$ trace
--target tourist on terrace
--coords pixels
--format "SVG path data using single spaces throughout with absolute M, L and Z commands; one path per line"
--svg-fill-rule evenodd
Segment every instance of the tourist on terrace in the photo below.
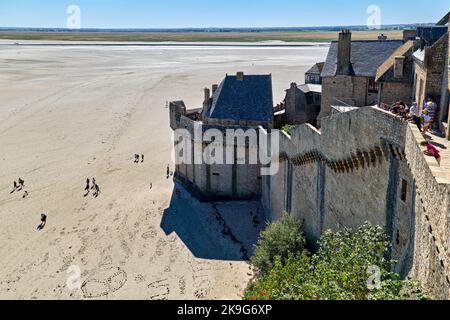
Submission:
M 436 117 L 438 107 L 437 107 L 436 103 L 434 103 L 432 99 L 429 99 L 427 103 L 426 102 L 425 110 L 428 110 L 428 115 L 431 119 L 431 121 L 429 129 L 431 129 Z
M 423 131 L 422 129 L 423 134 L 425 134 L 431 129 L 432 123 L 432 119 L 429 114 L 429 110 L 428 109 L 424 109 L 422 114 L 423 122 Z
M 413 102 L 413 103 L 409 111 L 412 117 L 419 117 L 420 115 L 420 110 L 417 102 Z
M 421 144 L 425 146 L 426 146 L 427 150 L 423 151 L 425 155 L 434 157 L 437 161 L 440 166 L 441 160 L 441 156 L 439 151 L 435 146 L 431 144 L 429 140 L 425 140 L 427 141 Z

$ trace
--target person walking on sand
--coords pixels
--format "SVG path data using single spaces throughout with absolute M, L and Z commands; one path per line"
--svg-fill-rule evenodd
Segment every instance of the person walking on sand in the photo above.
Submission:
M 85 190 L 86 192 L 84 196 L 85 197 L 89 194 L 90 190 L 90 179 L 88 178 L 87 177 Z
M 144 163 L 144 155 L 142 153 L 141 158 L 142 158 L 141 163 Z
M 23 188 L 24 186 L 24 180 L 21 178 L 18 179 L 19 183 L 19 186 Z
M 47 221 L 47 217 L 45 213 L 42 213 L 41 216 L 41 223 L 37 228 L 38 232 L 39 231 L 43 230 L 45 226 Z
M 96 182 L 95 178 L 92 178 L 92 185 L 91 190 L 94 190 L 95 188 Z
M 13 186 L 13 190 L 9 193 L 11 194 L 15 192 L 18 188 L 18 185 L 16 181 L 14 181 Z
M 96 183 L 94 186 L 95 191 L 94 196 L 96 198 L 99 196 L 100 192 L 100 188 Z
M 170 176 L 170 165 L 167 165 L 167 180 Z

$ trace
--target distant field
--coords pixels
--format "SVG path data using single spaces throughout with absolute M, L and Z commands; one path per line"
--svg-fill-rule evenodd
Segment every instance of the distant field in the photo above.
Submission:
M 255 42 L 275 40 L 289 42 L 327 42 L 338 39 L 338 32 L 306 31 L 308 32 L 147 32 L 143 33 L 137 32 L 109 32 L 111 33 L 94 32 L 90 33 L 86 32 L 79 33 L 67 32 L 0 32 L 0 39 L 19 40 L 44 40 L 67 41 L 90 41 L 151 42 L 176 41 L 177 42 Z M 402 39 L 402 30 L 388 31 L 376 30 L 378 31 L 357 31 L 353 32 L 353 40 L 366 40 L 377 39 L 378 34 L 383 33 L 388 36 L 388 39 Z

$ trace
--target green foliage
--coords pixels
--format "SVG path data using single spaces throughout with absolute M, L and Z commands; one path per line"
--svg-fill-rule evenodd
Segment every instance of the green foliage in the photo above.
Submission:
M 302 227 L 299 221 L 288 215 L 286 213 L 281 221 L 270 224 L 261 234 L 260 239 L 255 247 L 254 255 L 251 260 L 253 264 L 259 271 L 261 275 L 265 275 L 271 270 L 275 263 L 277 256 L 282 264 L 286 261 L 290 254 L 295 254 L 304 250 L 306 243 L 305 238 L 302 231 Z
M 355 231 L 332 232 L 328 230 L 321 239 L 319 252 L 311 256 L 305 251 L 291 252 L 286 260 L 276 258 L 274 268 L 249 285 L 244 298 L 248 300 L 408 300 L 412 299 L 419 300 L 428 299 L 428 297 L 418 282 L 411 280 L 401 280 L 399 276 L 391 271 L 391 262 L 384 259 L 385 254 L 390 246 L 381 228 L 365 225 Z
M 292 132 L 296 127 L 295 125 L 287 124 L 285 124 L 282 128 L 281 130 L 285 132 L 290 135 Z

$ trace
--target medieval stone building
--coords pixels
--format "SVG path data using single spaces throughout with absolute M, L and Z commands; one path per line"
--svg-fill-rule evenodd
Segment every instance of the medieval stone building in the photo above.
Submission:
M 351 33 L 348 29 L 340 33 L 338 42 L 332 42 L 330 48 L 322 73 L 322 98 L 321 109 L 319 120 L 331 114 L 331 106 L 336 105 L 345 105 L 357 107 L 372 105 L 376 104 L 379 90 L 378 85 L 375 81 L 378 69 L 399 47 L 403 45 L 403 40 L 389 40 L 355 41 L 351 41 Z
M 250 161 L 250 154 L 258 153 L 257 147 L 258 141 L 240 140 L 236 137 L 229 142 L 226 129 L 237 129 L 246 132 L 250 129 L 258 130 L 270 130 L 273 126 L 273 109 L 272 82 L 271 75 L 245 75 L 240 72 L 233 76 L 227 75 L 220 85 L 212 85 L 212 97 L 210 89 L 205 89 L 205 98 L 202 108 L 187 110 L 183 101 L 170 102 L 170 121 L 171 127 L 176 133 L 175 153 L 182 162 L 176 164 L 175 178 L 186 186 L 201 200 L 239 200 L 256 199 L 260 198 L 261 182 L 260 165 Z M 210 139 L 202 135 L 212 129 L 219 133 Z M 231 150 L 233 155 L 232 164 L 226 162 L 226 152 Z M 218 162 L 211 160 L 205 159 L 205 154 L 223 160 Z M 240 159 L 238 149 L 243 151 Z M 220 157 L 216 152 L 221 152 Z
M 322 83 L 322 78 L 321 74 L 323 69 L 324 63 L 325 62 L 320 62 L 322 63 L 317 63 L 312 67 L 305 73 L 305 84 L 312 84 L 321 85 Z
M 304 84 L 299 86 L 295 83 L 292 83 L 290 88 L 286 92 L 286 96 L 284 101 L 285 105 L 285 122 L 291 125 L 294 125 L 308 123 L 317 126 L 317 119 L 320 112 L 321 102 L 322 86 L 319 84 Z
M 420 40 L 420 48 L 413 53 L 414 61 L 414 99 L 422 106 L 427 98 L 433 99 L 440 107 L 442 106 L 440 114 L 437 115 L 440 119 L 434 119 L 440 123 L 447 122 L 448 117 L 447 98 L 443 91 L 444 82 L 446 82 L 447 74 L 442 72 L 446 67 L 448 63 L 447 59 L 448 51 L 448 31 L 447 27 L 436 26 L 434 27 L 428 27 L 418 28 Z
M 386 104 L 392 104 L 398 101 L 402 101 L 409 103 L 413 100 L 414 78 L 414 63 L 413 54 L 418 42 L 410 40 L 401 46 L 378 68 L 375 80 L 378 85 L 378 91 L 377 104 L 385 103 Z
M 405 31 L 403 40 L 391 41 L 383 38 L 373 41 L 351 41 L 350 31 L 341 32 L 338 42 L 333 42 L 322 72 L 322 87 L 316 84 L 292 85 L 286 94 L 284 121 L 302 123 L 288 134 L 282 132 L 279 141 L 279 170 L 270 175 L 261 175 L 259 166 L 244 165 L 188 164 L 177 164 L 176 179 L 204 199 L 260 199 L 268 221 L 280 219 L 282 212 L 286 212 L 302 220 L 308 241 L 314 245 L 326 230 L 341 230 L 345 228 L 356 228 L 367 222 L 383 227 L 392 245 L 388 254 L 396 263 L 393 269 L 403 277 L 411 276 L 419 280 L 436 299 L 450 299 L 450 143 L 443 138 L 434 135 L 435 142 L 443 154 L 442 163 L 424 154 L 422 144 L 425 140 L 418 127 L 374 106 L 380 102 L 423 100 L 429 95 L 441 102 L 441 118 L 443 123 L 448 113 L 449 77 L 449 51 L 448 22 L 450 14 L 446 16 L 437 27 Z M 274 112 L 270 76 L 247 76 L 239 72 L 236 76 L 227 76 L 220 86 L 205 90 L 205 100 L 202 108 L 187 111 L 183 102 L 170 102 L 171 127 L 175 130 L 185 130 L 186 136 L 182 144 L 175 142 L 175 152 L 180 154 L 183 145 L 199 145 L 202 152 L 209 146 L 224 144 L 226 148 L 246 148 L 246 154 L 251 152 L 249 143 L 197 139 L 193 133 L 211 128 L 223 131 L 229 128 L 260 128 L 265 141 L 277 133 L 270 130 L 274 125 Z M 310 122 L 318 108 L 314 97 L 320 90 L 322 95 L 320 130 Z

